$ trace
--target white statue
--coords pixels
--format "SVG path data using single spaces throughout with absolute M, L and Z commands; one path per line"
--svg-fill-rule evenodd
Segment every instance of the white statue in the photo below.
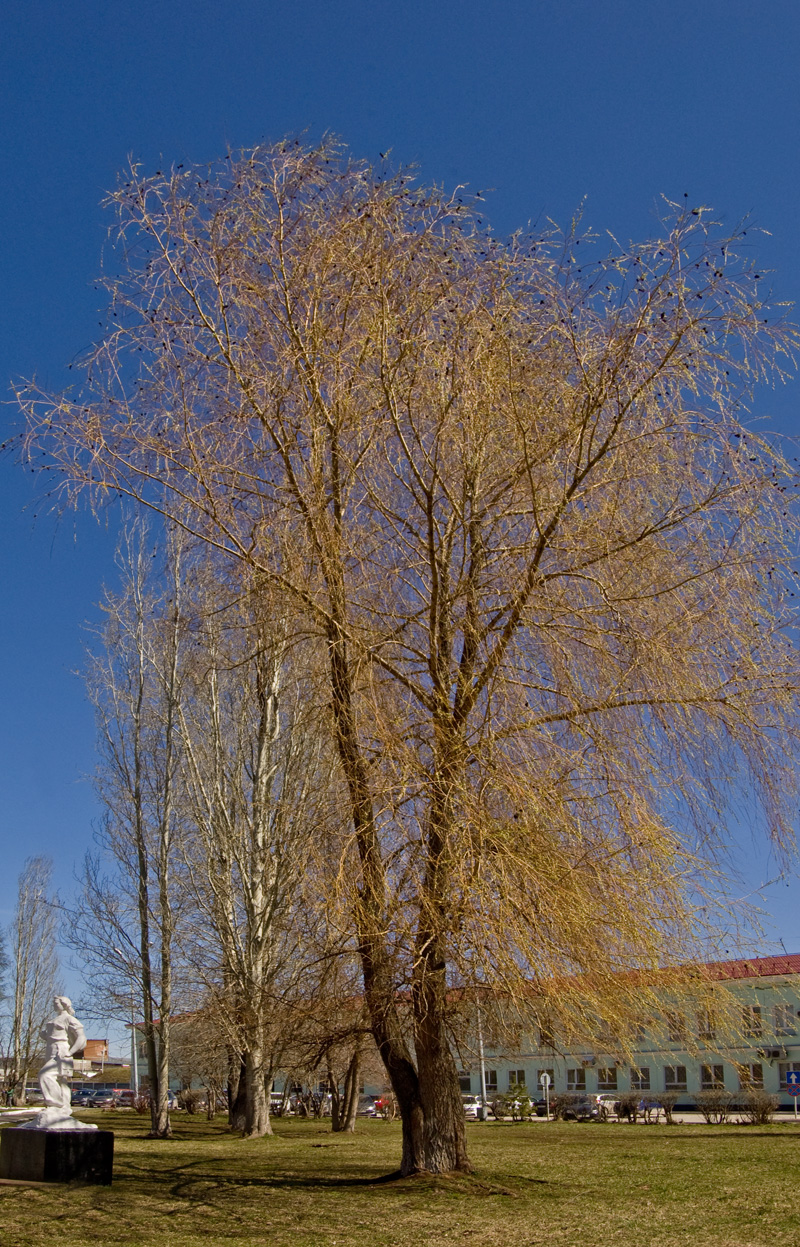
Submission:
M 72 1117 L 71 1104 L 71 1087 L 69 1083 L 74 1071 L 74 1054 L 85 1048 L 86 1038 L 83 1026 L 75 1016 L 71 1001 L 66 996 L 57 996 L 54 1000 L 56 1014 L 44 1024 L 40 1031 L 40 1038 L 45 1042 L 45 1061 L 39 1072 L 39 1082 L 46 1106 L 26 1128 L 45 1129 L 77 1130 L 98 1129 L 93 1125 L 83 1123 Z

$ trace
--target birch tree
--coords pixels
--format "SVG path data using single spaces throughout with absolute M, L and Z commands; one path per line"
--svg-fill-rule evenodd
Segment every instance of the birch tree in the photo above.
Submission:
M 297 659 L 298 642 L 287 637 L 287 621 L 270 614 L 268 597 L 255 586 L 246 586 L 227 607 L 206 577 L 201 623 L 193 657 L 194 679 L 180 710 L 185 759 L 187 888 L 195 906 L 194 942 L 188 961 L 206 974 L 201 991 L 227 1036 L 235 1064 L 231 1090 L 231 1122 L 251 1138 L 271 1133 L 268 1092 L 292 1036 L 291 1002 L 308 973 L 301 929 L 310 927 L 310 912 L 320 904 L 309 900 L 306 882 L 313 835 L 328 816 L 330 750 L 306 700 L 311 674 Z
M 289 602 L 328 670 L 320 710 L 333 731 L 352 832 L 343 850 L 339 895 L 361 958 L 365 1004 L 403 1119 L 402 1171 L 468 1169 L 457 1070 L 446 1030 L 450 986 L 479 980 L 522 1001 L 534 987 L 554 1011 L 620 1021 L 631 971 L 703 954 L 726 813 L 740 794 L 756 794 L 765 827 L 778 845 L 791 841 L 796 768 L 798 661 L 791 633 L 795 608 L 796 472 L 774 441 L 748 423 L 746 404 L 754 386 L 789 370 L 796 336 L 764 293 L 740 231 L 727 238 L 706 210 L 666 204 L 661 237 L 593 258 L 589 234 L 499 240 L 485 228 L 482 204 L 352 161 L 332 142 L 311 150 L 289 143 L 230 156 L 218 166 L 145 175 L 133 167 L 113 195 L 123 259 L 105 335 L 87 358 L 84 380 L 68 395 L 20 392 L 29 420 L 28 451 L 59 471 L 67 498 L 126 495 L 167 515 Z M 413 1045 L 407 1043 L 397 990 L 410 991 Z

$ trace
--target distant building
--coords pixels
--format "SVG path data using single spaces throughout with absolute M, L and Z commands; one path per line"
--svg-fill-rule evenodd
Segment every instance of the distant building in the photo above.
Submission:
M 735 1039 L 729 1043 L 715 1029 L 715 1021 L 705 1008 L 693 1012 L 689 999 L 677 1013 L 665 1006 L 663 1019 L 643 1024 L 627 1058 L 615 1052 L 612 1038 L 605 1047 L 579 1042 L 560 1044 L 558 1034 L 538 1034 L 521 1040 L 517 1049 L 486 1048 L 484 1059 L 487 1098 L 503 1094 L 523 1083 L 532 1097 L 541 1096 L 541 1075 L 549 1073 L 552 1093 L 642 1092 L 652 1094 L 675 1092 L 687 1103 L 703 1090 L 724 1089 L 734 1093 L 758 1088 L 779 1095 L 783 1106 L 793 1103 L 787 1092 L 787 1073 L 800 1070 L 800 954 L 709 963 L 706 968 L 709 978 L 724 985 L 735 1001 L 739 1015 Z M 480 1065 L 474 1050 L 461 1072 L 462 1091 L 481 1094 Z
M 107 1062 L 109 1058 L 109 1048 L 107 1039 L 87 1039 L 84 1051 L 78 1055 L 84 1060 L 87 1061 Z

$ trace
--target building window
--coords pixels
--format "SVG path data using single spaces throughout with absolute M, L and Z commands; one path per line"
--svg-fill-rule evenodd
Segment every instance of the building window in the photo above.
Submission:
M 700 1009 L 697 1014 L 697 1022 L 698 1036 L 700 1040 L 711 1041 L 715 1040 L 715 1020 L 710 1010 L 706 1009 Z
M 586 1092 L 586 1072 L 584 1068 L 567 1068 L 567 1088 L 568 1092 Z
M 675 1011 L 668 1011 L 666 1017 L 668 1038 L 669 1042 L 684 1044 L 687 1039 L 687 1027 L 686 1020 L 683 1014 Z
M 545 1074 L 549 1075 L 550 1081 L 549 1087 L 551 1091 L 554 1089 L 554 1071 L 551 1067 L 550 1069 L 537 1069 L 536 1094 L 544 1095 L 544 1087 L 541 1081 L 543 1075 Z
M 508 1070 L 508 1083 L 509 1091 L 516 1089 L 517 1087 L 526 1085 L 526 1073 L 524 1069 L 517 1070 Z
M 685 1091 L 687 1088 L 687 1074 L 686 1067 L 681 1065 L 672 1066 L 666 1065 L 664 1071 L 665 1091 Z
M 723 1064 L 705 1065 L 701 1065 L 700 1075 L 701 1090 L 724 1090 L 724 1068 Z
M 498 1084 L 497 1079 L 497 1070 L 485 1070 L 485 1083 L 487 1093 L 496 1093 Z
M 756 1038 L 761 1037 L 763 1031 L 761 1006 L 756 1005 L 744 1007 L 742 1013 L 743 1032 L 746 1037 Z
M 780 1087 L 782 1091 L 786 1091 L 788 1086 L 787 1079 L 787 1074 L 791 1071 L 800 1072 L 800 1062 L 787 1062 L 779 1064 Z
M 756 1089 L 763 1089 L 763 1067 L 759 1062 L 754 1064 L 740 1065 L 738 1068 L 740 1089 L 744 1091 Z
M 459 1080 L 460 1088 L 462 1093 L 471 1093 L 472 1087 L 471 1077 L 469 1071 L 461 1071 L 459 1074 Z
M 539 1048 L 555 1048 L 555 1042 L 554 1033 L 551 1027 L 546 1024 L 541 1024 L 539 1031 Z
M 632 1070 L 631 1079 L 631 1089 L 634 1091 L 646 1091 L 650 1090 L 650 1071 L 649 1067 L 640 1067 L 642 1068 Z
M 616 1067 L 601 1067 L 598 1071 L 598 1091 L 617 1091 L 617 1071 Z
M 634 1044 L 640 1044 L 644 1041 L 646 1034 L 646 1023 L 643 1021 L 637 1021 L 632 1024 L 631 1033 L 631 1039 Z
M 776 1036 L 788 1036 L 796 1034 L 796 1019 L 793 1007 L 785 1004 L 774 1005 L 774 1029 Z

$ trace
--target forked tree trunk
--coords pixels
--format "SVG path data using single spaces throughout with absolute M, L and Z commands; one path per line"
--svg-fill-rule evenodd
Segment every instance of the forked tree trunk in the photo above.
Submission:
M 348 787 L 362 873 L 362 879 L 357 914 L 365 997 L 373 1034 L 400 1110 L 402 1126 L 401 1174 L 408 1175 L 423 1171 L 440 1172 L 470 1168 L 466 1152 L 464 1120 L 456 1067 L 448 1047 L 445 1030 L 445 964 L 428 950 L 422 959 L 431 972 L 422 975 L 423 990 L 415 995 L 415 1014 L 418 1073 L 405 1040 L 399 1018 L 393 969 L 385 941 L 386 878 L 375 821 L 367 769 L 358 738 L 352 694 L 352 674 L 349 666 L 344 631 L 332 626 L 328 634 L 334 714 L 338 749 Z
M 329 1059 L 328 1064 L 328 1084 L 332 1100 L 332 1132 L 354 1132 L 359 1098 L 359 1084 L 361 1057 L 360 1047 L 357 1047 L 352 1056 L 345 1076 L 344 1085 L 341 1092 Z

